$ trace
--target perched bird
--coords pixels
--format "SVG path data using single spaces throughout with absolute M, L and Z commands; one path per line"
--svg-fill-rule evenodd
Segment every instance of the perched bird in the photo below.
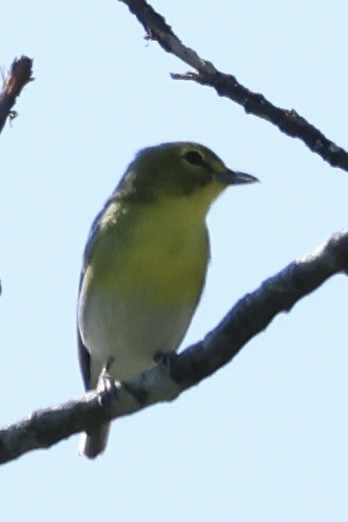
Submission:
M 257 182 L 254 176 L 228 169 L 217 155 L 203 145 L 187 142 L 174 142 L 147 148 L 139 152 L 129 166 L 120 182 L 93 223 L 85 250 L 78 297 L 77 320 L 79 359 L 84 383 L 87 390 L 95 388 L 102 372 L 106 370 L 113 380 L 123 382 L 154 366 L 156 354 L 177 350 L 187 330 L 202 293 L 210 254 L 209 238 L 205 220 L 210 205 L 227 186 Z M 105 450 L 110 423 L 96 426 L 93 431 L 82 435 L 79 452 L 92 459 Z

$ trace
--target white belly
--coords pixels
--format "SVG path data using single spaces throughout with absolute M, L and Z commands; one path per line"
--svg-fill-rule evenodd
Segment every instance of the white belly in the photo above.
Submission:
M 189 325 L 193 312 L 193 307 L 162 307 L 154 308 L 152 303 L 151 307 L 142 302 L 141 307 L 131 300 L 119 299 L 104 293 L 100 293 L 97 295 L 81 297 L 79 323 L 81 335 L 84 343 L 91 355 L 91 386 L 95 386 L 101 371 L 112 357 L 113 362 L 109 369 L 110 373 L 115 380 L 122 381 L 129 379 L 153 366 L 155 354 L 159 352 L 169 352 L 177 349 Z

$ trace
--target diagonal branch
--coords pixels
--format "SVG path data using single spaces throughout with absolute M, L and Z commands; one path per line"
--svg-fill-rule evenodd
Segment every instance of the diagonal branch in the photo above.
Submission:
M 165 51 L 173 54 L 196 70 L 198 72 L 189 72 L 185 74 L 171 74 L 173 79 L 189 80 L 214 88 L 219 96 L 224 96 L 244 107 L 245 112 L 257 116 L 274 124 L 281 131 L 291 137 L 301 139 L 312 152 L 316 153 L 333 167 L 337 167 L 348 172 L 348 153 L 329 139 L 315 127 L 293 109 L 288 110 L 277 107 L 267 100 L 262 94 L 253 92 L 238 82 L 235 76 L 223 73 L 215 68 L 212 63 L 203 59 L 193 50 L 182 43 L 162 16 L 155 11 L 145 0 L 119 0 L 127 5 L 130 11 L 135 15 L 146 31 L 147 38 L 158 42 Z
M 33 62 L 30 58 L 23 56 L 20 58 L 14 60 L 8 73 L 3 82 L 2 89 L 0 93 L 0 132 L 1 132 L 8 118 L 13 119 L 16 114 L 12 109 L 15 103 L 17 98 L 26 84 L 33 80 L 32 73 L 32 66 Z
M 201 341 L 183 351 L 180 355 L 173 354 L 150 370 L 114 390 L 112 394 L 89 392 L 79 400 L 70 401 L 55 407 L 35 412 L 28 418 L 0 430 L 0 463 L 8 462 L 34 449 L 46 448 L 72 435 L 89 429 L 97 423 L 134 413 L 157 402 L 170 401 L 179 396 L 181 392 L 188 389 L 216 371 L 234 358 L 247 342 L 268 326 L 276 315 L 290 310 L 292 306 L 302 298 L 315 290 L 329 278 L 338 273 L 348 273 L 348 229 L 332 237 L 323 245 L 302 259 L 296 261 L 262 284 L 260 288 L 242 298 L 231 310 L 216 328 Z

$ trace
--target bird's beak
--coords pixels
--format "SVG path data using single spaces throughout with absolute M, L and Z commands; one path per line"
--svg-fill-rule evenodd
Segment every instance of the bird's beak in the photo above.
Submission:
M 255 177 L 249 174 L 237 171 L 233 171 L 229 169 L 228 170 L 215 174 L 216 180 L 227 185 L 232 185 L 245 184 L 250 183 L 259 182 L 258 178 Z

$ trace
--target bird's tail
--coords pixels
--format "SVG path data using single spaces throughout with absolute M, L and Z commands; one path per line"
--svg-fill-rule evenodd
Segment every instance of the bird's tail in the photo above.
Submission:
M 110 428 L 110 423 L 108 422 L 100 425 L 92 431 L 88 433 L 82 433 L 80 437 L 79 444 L 79 454 L 85 456 L 90 459 L 94 459 L 106 449 Z

